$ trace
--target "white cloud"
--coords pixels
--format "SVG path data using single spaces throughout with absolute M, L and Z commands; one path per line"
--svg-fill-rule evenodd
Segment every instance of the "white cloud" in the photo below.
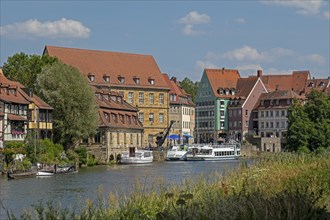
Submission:
M 295 8 L 298 10 L 296 12 L 300 14 L 307 15 L 314 15 L 318 14 L 321 8 L 325 3 L 324 4 L 324 0 L 279 0 L 268 0 L 266 1 L 261 1 L 262 3 L 270 5 L 276 5 L 286 7 L 290 7 Z
M 235 69 L 238 69 L 240 71 L 247 72 L 251 72 L 253 75 L 253 73 L 256 74 L 257 72 L 257 70 L 261 70 L 263 69 L 260 64 L 246 64 L 248 65 L 244 65 L 235 67 Z
M 232 50 L 234 51 L 229 51 L 224 54 L 223 53 L 223 57 L 228 59 L 231 60 L 243 61 L 244 60 L 250 60 L 254 61 L 261 60 L 265 60 L 267 55 L 260 52 L 256 49 L 249 46 L 245 46 L 243 47 L 238 49 Z
M 61 38 L 88 38 L 91 32 L 89 28 L 85 27 L 81 22 L 69 19 L 63 18 L 56 21 L 51 21 L 41 22 L 36 19 L 31 19 L 24 22 L 6 25 L 0 27 L 0 36 L 10 36 L 19 38 L 28 37 L 38 37 Z
M 196 30 L 195 29 L 195 25 L 206 24 L 210 22 L 210 16 L 209 16 L 206 14 L 199 14 L 198 12 L 194 11 L 190 12 L 186 15 L 186 16 L 179 19 L 179 23 L 184 25 L 182 31 L 183 34 L 189 36 L 194 35 L 198 35 L 204 33 L 204 32 Z
M 312 54 L 304 56 L 303 56 L 298 59 L 302 62 L 306 62 L 306 61 L 311 63 L 314 64 L 319 65 L 321 66 L 326 64 L 327 62 L 326 58 L 325 58 L 322 56 L 318 54 Z
M 245 23 L 245 19 L 243 18 L 237 18 L 236 20 L 235 18 L 235 22 L 236 22 L 240 24 L 241 24 Z
M 330 11 L 326 11 L 323 13 L 323 17 L 327 19 L 330 19 Z

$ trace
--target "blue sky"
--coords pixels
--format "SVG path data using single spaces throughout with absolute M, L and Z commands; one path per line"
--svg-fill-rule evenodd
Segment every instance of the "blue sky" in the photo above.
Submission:
M 257 73 L 257 69 L 262 69 L 265 74 L 280 74 L 289 73 L 293 70 L 310 70 L 313 77 L 320 78 L 327 78 L 330 74 L 329 52 L 330 48 L 329 43 L 330 22 L 329 1 L 325 0 L 317 0 L 281 1 L 277 0 L 259 1 L 111 1 L 8 1 L 1 0 L 1 18 L 0 37 L 1 57 L 0 67 L 11 56 L 19 52 L 41 55 L 45 45 L 120 52 L 124 52 L 153 55 L 162 72 L 167 73 L 171 76 L 176 76 L 181 80 L 185 77 L 189 77 L 192 81 L 200 80 L 204 68 L 224 68 L 238 69 L 242 77 Z

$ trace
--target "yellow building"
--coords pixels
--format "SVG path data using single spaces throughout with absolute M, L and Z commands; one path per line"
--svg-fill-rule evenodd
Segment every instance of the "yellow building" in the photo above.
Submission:
M 164 80 L 161 72 L 153 56 L 147 55 L 113 52 L 67 48 L 50 46 L 46 46 L 43 53 L 57 58 L 66 64 L 77 68 L 81 73 L 87 77 L 91 85 L 100 88 L 106 88 L 123 95 L 126 102 L 138 108 L 138 116 L 143 125 L 144 130 L 142 140 L 142 146 L 156 146 L 156 136 L 159 132 L 163 132 L 169 125 L 169 88 Z

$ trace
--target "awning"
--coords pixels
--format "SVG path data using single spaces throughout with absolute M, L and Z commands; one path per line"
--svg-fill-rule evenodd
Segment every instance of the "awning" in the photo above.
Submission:
M 192 138 L 194 137 L 189 134 L 183 134 L 184 137 L 188 138 Z
M 7 114 L 9 120 L 14 121 L 27 121 L 27 119 L 21 116 L 12 114 Z
M 165 137 L 168 139 L 179 140 L 179 135 L 173 134 L 172 135 Z

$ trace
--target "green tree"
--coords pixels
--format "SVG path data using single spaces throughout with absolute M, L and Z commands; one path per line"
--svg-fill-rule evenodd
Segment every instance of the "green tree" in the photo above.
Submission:
M 299 151 L 306 151 L 307 148 L 310 151 L 314 151 L 320 148 L 328 148 L 330 145 L 330 96 L 320 92 L 312 91 L 307 97 L 307 101 L 305 105 L 302 105 L 295 100 L 293 104 L 289 109 L 288 124 L 287 150 Z
M 41 72 L 43 67 L 46 65 L 51 64 L 57 61 L 57 58 L 51 57 L 47 55 L 40 56 L 38 55 L 28 55 L 24 53 L 18 53 L 8 58 L 7 62 L 4 63 L 3 68 L 4 75 L 10 80 L 17 81 L 24 85 L 25 87 L 35 89 L 35 84 L 37 77 Z
M 87 80 L 77 69 L 62 63 L 58 62 L 43 68 L 42 72 L 37 79 L 38 90 L 42 98 L 54 108 L 53 116 L 54 128 L 54 142 L 63 144 L 67 149 L 73 146 L 75 146 L 80 139 L 88 137 L 90 134 L 94 133 L 98 125 L 98 113 L 94 97 L 94 93 L 88 83 Z
M 195 83 L 190 80 L 189 78 L 185 77 L 183 81 L 180 82 L 180 84 L 185 91 L 192 96 L 192 101 L 195 102 L 195 99 L 199 84 L 199 83 L 197 80 Z

